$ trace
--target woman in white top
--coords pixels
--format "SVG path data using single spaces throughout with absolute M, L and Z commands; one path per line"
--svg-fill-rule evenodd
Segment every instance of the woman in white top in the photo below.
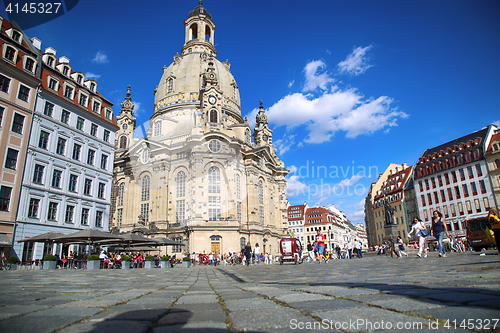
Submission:
M 253 263 L 257 264 L 260 263 L 260 248 L 258 243 L 256 243 L 254 248 L 255 262 Z
M 427 230 L 425 225 L 419 218 L 415 217 L 413 220 L 412 230 L 407 234 L 410 235 L 414 232 L 418 239 L 419 243 L 419 253 L 417 254 L 418 258 L 422 256 L 422 252 L 424 252 L 424 257 L 427 257 L 426 240 L 422 233 L 423 230 Z

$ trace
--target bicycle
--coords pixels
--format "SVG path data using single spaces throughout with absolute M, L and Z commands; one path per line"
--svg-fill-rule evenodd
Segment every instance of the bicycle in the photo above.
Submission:
M 7 260 L 6 259 L 2 259 L 0 265 L 0 270 L 10 270 L 11 268 L 11 264 L 7 262 Z

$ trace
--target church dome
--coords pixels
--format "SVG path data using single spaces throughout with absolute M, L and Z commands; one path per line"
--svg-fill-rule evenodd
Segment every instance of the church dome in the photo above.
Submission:
M 183 103 L 199 103 L 200 91 L 204 85 L 204 75 L 207 71 L 211 59 L 213 63 L 214 72 L 217 77 L 219 90 L 223 93 L 222 106 L 227 108 L 240 115 L 241 115 L 241 109 L 239 91 L 235 80 L 230 70 L 230 63 L 227 61 L 223 63 L 214 57 L 212 59 L 207 53 L 197 52 L 192 52 L 182 56 L 176 55 L 172 64 L 164 68 L 162 77 L 155 92 L 155 113 L 171 105 Z
M 197 16 L 201 14 L 207 16 L 207 18 L 211 20 L 211 16 L 202 5 L 201 0 L 199 4 L 196 8 L 189 12 L 188 18 L 189 17 Z

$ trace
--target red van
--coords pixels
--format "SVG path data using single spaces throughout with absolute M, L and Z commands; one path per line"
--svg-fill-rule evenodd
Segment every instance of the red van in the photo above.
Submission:
M 481 251 L 481 249 L 490 247 L 494 245 L 489 242 L 486 235 L 487 220 L 487 216 L 482 217 L 466 220 L 466 230 L 468 239 L 471 245 L 475 251 Z

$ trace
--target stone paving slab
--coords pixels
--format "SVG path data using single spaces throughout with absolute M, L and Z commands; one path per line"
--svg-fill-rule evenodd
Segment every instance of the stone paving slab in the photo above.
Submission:
M 262 309 L 275 309 L 281 307 L 276 303 L 271 300 L 260 298 L 250 298 L 252 299 L 236 300 L 230 300 L 223 302 L 229 311 L 251 310 Z
M 364 307 L 368 305 L 352 301 L 341 299 L 331 299 L 331 298 L 327 300 L 305 301 L 304 303 L 303 301 L 295 302 L 288 303 L 289 306 L 299 310 L 303 312 L 313 313 L 319 311 L 328 311 L 336 309 L 341 309 L 359 307 Z
M 104 332 L 109 333 L 121 333 L 125 332 L 130 333 L 146 333 L 152 323 L 148 322 L 118 320 L 115 321 L 86 322 L 76 324 L 62 330 L 58 333 L 100 333 Z
M 197 311 L 195 312 L 186 310 L 182 311 L 177 311 L 168 313 L 168 314 L 160 319 L 157 324 L 160 325 L 172 325 L 183 324 L 193 322 L 215 322 L 224 323 L 226 319 L 226 313 L 220 309 L 216 311 Z
M 169 333 L 184 332 L 182 331 L 188 332 L 192 332 L 215 333 L 221 333 L 232 332 L 227 329 L 227 325 L 223 323 L 205 322 L 194 322 L 180 325 L 162 326 L 154 328 L 153 333 Z
M 369 303 L 375 305 L 376 305 L 386 309 L 389 309 L 402 312 L 406 312 L 424 309 L 436 308 L 441 307 L 447 306 L 447 304 L 435 301 L 430 300 L 418 299 L 396 299 L 394 300 L 380 300 Z
M 287 308 L 277 308 L 272 310 L 272 312 L 266 309 L 239 311 L 232 311 L 229 316 L 230 320 L 233 322 L 233 326 L 235 329 L 258 330 L 274 328 L 289 327 L 292 320 L 303 321 L 310 320 L 312 319 L 295 310 Z

